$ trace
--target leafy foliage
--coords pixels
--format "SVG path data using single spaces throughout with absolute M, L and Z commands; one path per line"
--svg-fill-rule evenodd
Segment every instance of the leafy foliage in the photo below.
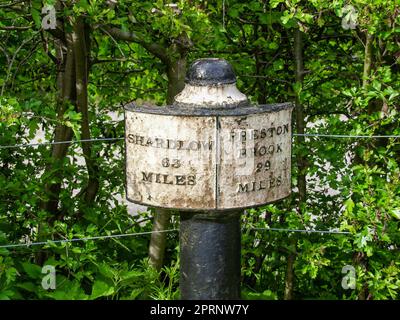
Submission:
M 197 58 L 212 56 L 225 58 L 233 64 L 238 78 L 238 87 L 257 104 L 298 100 L 303 107 L 307 133 L 367 135 L 399 135 L 400 43 L 399 7 L 396 1 L 368 0 L 324 0 L 179 1 L 176 8 L 166 5 L 167 1 L 143 1 L 121 0 L 116 3 L 101 0 L 59 1 L 30 0 L 17 5 L 11 1 L 0 4 L 0 145 L 26 144 L 42 132 L 41 140 L 52 141 L 59 126 L 72 129 L 74 139 L 80 139 L 83 116 L 74 103 L 68 102 L 63 113 L 59 114 L 61 94 L 57 79 L 63 64 L 53 61 L 59 56 L 60 42 L 52 32 L 41 28 L 41 9 L 44 4 L 56 4 L 58 21 L 63 23 L 65 35 L 71 33 L 75 19 L 83 16 L 90 32 L 88 98 L 91 138 L 123 137 L 122 105 L 131 100 L 164 104 L 170 79 L 166 63 L 149 50 L 149 45 L 157 43 L 172 62 L 185 49 L 188 63 Z M 242 257 L 242 296 L 247 299 L 280 299 L 284 296 L 289 254 L 295 254 L 294 273 L 294 297 L 301 299 L 400 299 L 400 229 L 399 138 L 363 139 L 339 139 L 309 136 L 303 144 L 294 139 L 292 164 L 293 186 L 297 185 L 299 173 L 296 155 L 306 157 L 307 201 L 300 203 L 296 187 L 292 196 L 278 203 L 248 210 L 243 216 Z M 72 144 L 60 162 L 56 161 L 50 146 L 34 146 L 17 148 L 0 148 L 0 244 L 97 237 L 95 236 L 151 231 L 152 211 L 131 216 L 121 198 L 124 194 L 124 147 L 121 141 L 92 143 L 98 171 L 99 186 L 94 202 L 88 206 L 83 195 L 89 179 L 80 144 Z M 149 235 L 21 247 L 0 248 L 0 299 L 177 299 L 179 270 L 177 233 L 168 234 L 165 266 L 160 274 L 149 266 L 146 259 Z M 295 81 L 294 33 L 298 28 L 303 34 L 304 81 Z M 351 235 L 266 231 L 253 231 L 251 227 L 348 231 Z M 46 290 L 41 286 L 43 264 L 56 267 L 56 290 Z M 357 280 L 355 290 L 346 290 L 340 285 L 343 278 L 342 268 L 347 265 L 355 267 Z M 61 185 L 57 208 L 54 212 L 43 209 L 43 203 L 52 197 L 45 185 L 50 183 Z M 120 41 L 107 32 L 109 26 L 130 32 L 135 41 Z M 173 226 L 179 225 L 174 217 Z

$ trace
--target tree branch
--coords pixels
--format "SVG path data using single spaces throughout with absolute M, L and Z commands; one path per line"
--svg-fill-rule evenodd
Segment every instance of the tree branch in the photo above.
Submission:
M 116 27 L 102 26 L 103 31 L 104 31 L 116 39 L 129 42 L 133 42 L 137 43 L 141 45 L 148 51 L 155 56 L 168 65 L 169 61 L 168 56 L 164 47 L 157 43 L 151 43 L 147 42 L 143 39 L 136 33 L 128 31 L 124 31 Z
M 15 30 L 27 30 L 32 29 L 32 26 L 0 26 L 0 30 L 10 30 L 8 31 Z
M 0 8 L 6 8 L 11 7 L 19 3 L 26 1 L 27 0 L 16 0 L 16 1 L 6 4 L 2 4 L 1 3 Z

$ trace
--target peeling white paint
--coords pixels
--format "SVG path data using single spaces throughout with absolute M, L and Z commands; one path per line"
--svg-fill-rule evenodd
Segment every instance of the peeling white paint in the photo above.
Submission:
M 236 84 L 232 84 L 212 86 L 201 86 L 186 84 L 186 85 L 182 92 L 178 94 L 175 98 L 175 102 L 179 103 L 195 105 L 200 105 L 206 108 L 224 107 L 224 105 L 232 105 L 241 103 L 247 101 L 247 97 L 237 89 Z

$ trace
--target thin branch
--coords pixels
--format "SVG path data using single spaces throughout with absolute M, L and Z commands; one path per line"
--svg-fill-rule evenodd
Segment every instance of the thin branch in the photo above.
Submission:
M 45 32 L 41 31 L 41 38 L 43 46 L 43 48 L 45 52 L 52 61 L 57 65 L 59 64 L 59 62 L 57 58 L 50 52 L 48 48 L 48 44 L 47 40 L 44 35 L 44 33 Z
M 108 35 L 116 45 L 121 54 L 124 58 L 126 58 L 124 53 L 123 52 L 118 43 L 115 39 L 113 35 L 109 32 L 103 28 L 99 28 Z
M 275 78 L 269 76 L 257 75 L 238 75 L 239 79 L 241 77 L 258 78 L 263 78 L 268 79 L 274 81 L 281 82 L 285 83 L 292 84 L 292 82 L 286 80 Z
M 25 44 L 33 40 L 38 33 L 40 31 L 36 31 L 33 36 L 29 38 L 24 40 L 20 46 L 18 47 L 14 53 L 14 54 L 8 67 L 6 78 L 3 84 L 2 89 L 0 95 L 2 96 L 4 93 L 5 88 L 7 84 L 11 71 L 12 66 L 18 53 L 22 48 Z
M 132 70 L 116 71 L 111 70 L 107 70 L 107 73 L 116 74 L 122 74 L 127 75 L 133 73 L 138 73 L 143 72 L 147 69 L 132 69 Z
M 7 49 L 5 49 L 1 46 L 0 45 L 0 50 L 3 52 L 5 57 L 6 57 L 7 63 L 8 64 L 10 64 L 10 58 L 6 50 Z
M 36 41 L 30 51 L 20 62 L 16 68 L 13 77 L 11 81 L 11 87 L 10 85 L 11 90 L 13 89 L 16 76 L 17 76 L 19 69 L 20 71 L 21 66 L 23 66 L 33 54 L 37 51 L 40 40 Z
M 32 29 L 33 26 L 0 26 L 0 30 L 9 30 L 7 31 L 16 30 L 28 30 Z
M 16 0 L 16 1 L 6 4 L 2 4 L 1 3 L 0 8 L 6 8 L 11 7 L 17 4 L 22 2 L 26 2 L 26 0 Z
M 109 35 L 116 39 L 131 42 L 137 43 L 141 45 L 148 51 L 154 55 L 167 64 L 169 63 L 169 58 L 164 47 L 157 43 L 153 42 L 148 42 L 141 38 L 137 33 L 126 31 L 113 27 L 104 26 L 99 29 L 105 32 Z
M 90 62 L 91 65 L 105 63 L 125 62 L 134 62 L 139 63 L 139 61 L 135 59 L 123 58 L 116 58 L 114 59 L 95 59 Z

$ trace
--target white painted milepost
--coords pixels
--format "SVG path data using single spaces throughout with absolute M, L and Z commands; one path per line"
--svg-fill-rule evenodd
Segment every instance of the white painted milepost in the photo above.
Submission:
M 130 201 L 144 205 L 175 209 L 196 210 L 225 210 L 262 205 L 285 197 L 290 194 L 291 126 L 291 104 L 285 104 L 254 106 L 247 104 L 235 107 L 224 106 L 203 108 L 195 105 L 176 105 L 160 107 L 150 106 L 136 106 L 131 104 L 126 107 L 126 154 L 127 196 Z M 191 88 L 192 92 L 202 92 Z
M 185 88 L 176 96 L 173 104 L 169 106 L 136 105 L 132 102 L 125 106 L 126 178 L 128 200 L 149 206 L 178 210 L 180 215 L 180 290 L 182 299 L 240 299 L 240 217 L 243 208 L 260 206 L 287 197 L 291 191 L 291 122 L 292 104 L 288 103 L 265 105 L 252 105 L 236 86 L 236 77 L 230 64 L 221 59 L 201 59 L 194 62 L 188 71 Z

